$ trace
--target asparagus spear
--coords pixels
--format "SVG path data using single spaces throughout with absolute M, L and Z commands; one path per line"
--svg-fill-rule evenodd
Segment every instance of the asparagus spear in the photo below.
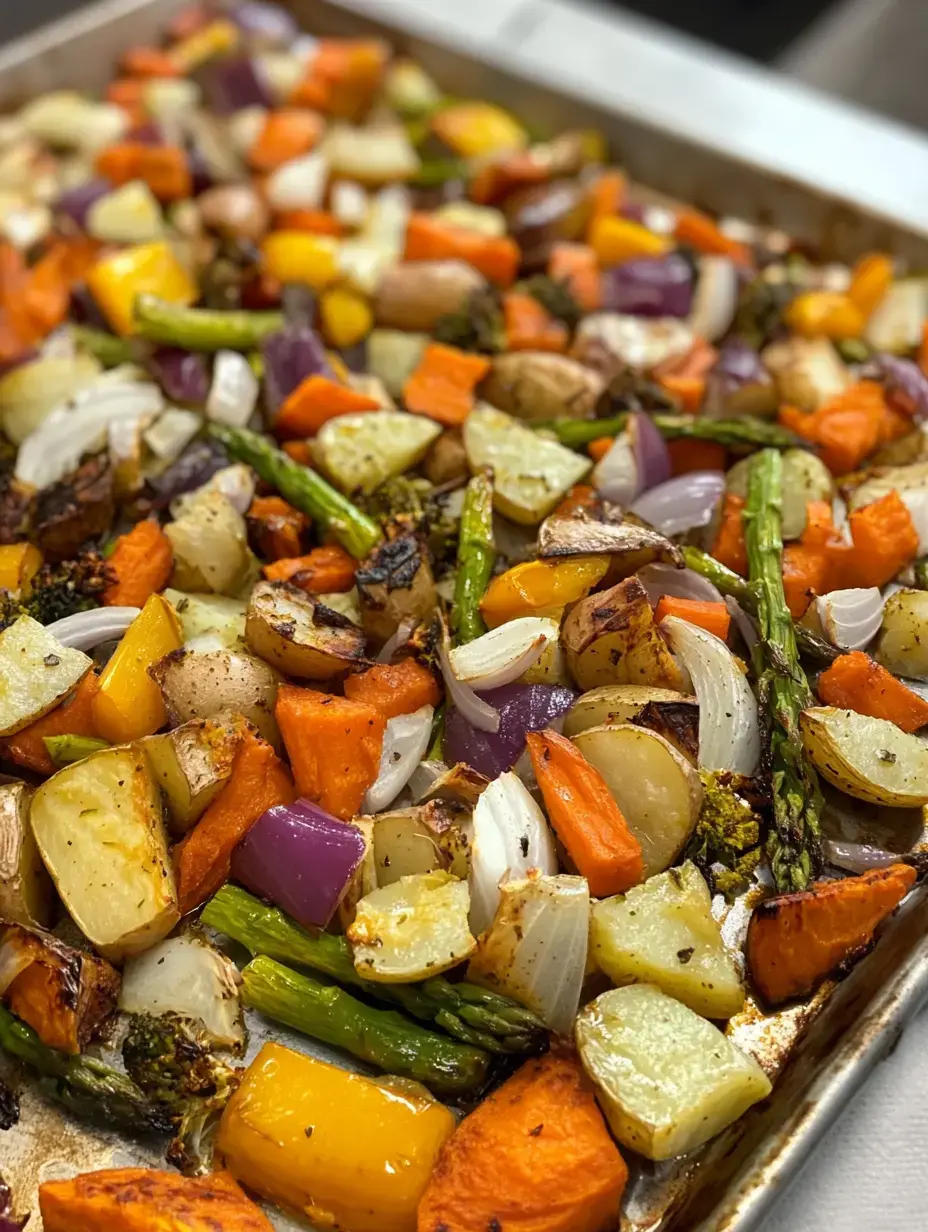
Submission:
M 750 615 L 757 616 L 759 593 L 756 584 L 747 581 L 708 554 L 693 546 L 683 546 L 681 550 L 687 567 L 712 582 L 721 593 L 735 598 Z M 819 662 L 830 663 L 842 652 L 798 623 L 794 628 L 794 634 L 800 652 Z
M 135 357 L 131 343 L 127 340 L 116 336 L 105 331 L 86 326 L 72 325 L 70 329 L 73 338 L 79 347 L 95 358 L 107 368 L 117 366 L 124 363 L 132 362 Z
M 822 867 L 820 823 L 823 802 L 816 775 L 804 753 L 799 732 L 800 712 L 812 702 L 810 687 L 799 662 L 793 623 L 786 604 L 782 575 L 782 459 L 775 450 L 765 449 L 752 457 L 744 515 L 745 537 L 751 581 L 757 584 L 760 639 L 755 652 L 762 701 L 766 706 L 769 731 L 774 824 L 768 840 L 768 853 L 775 882 L 781 893 L 804 890 Z
M 225 349 L 248 351 L 257 348 L 264 337 L 282 327 L 284 320 L 283 312 L 234 310 L 226 311 L 184 307 L 169 303 L 150 295 L 140 295 L 134 303 L 134 321 L 138 335 L 148 340 L 191 350 L 214 351 Z
M 480 613 L 479 605 L 488 585 L 496 559 L 492 516 L 493 484 L 489 474 L 481 473 L 472 477 L 467 486 L 460 522 L 458 553 L 458 565 L 452 614 L 452 631 L 458 643 L 466 643 L 486 633 L 486 626 Z
M 173 1130 L 170 1114 L 164 1107 L 148 1099 L 128 1077 L 98 1060 L 84 1055 L 70 1056 L 47 1047 L 30 1027 L 19 1020 L 0 1003 L 0 1050 L 16 1060 L 25 1063 L 38 1072 L 40 1089 L 48 1096 L 82 1118 L 138 1133 L 169 1133 Z
M 414 985 L 388 984 L 366 980 L 355 971 L 349 945 L 343 937 L 321 932 L 309 933 L 275 907 L 267 906 L 242 889 L 226 883 L 207 904 L 201 916 L 202 922 L 240 943 L 253 954 L 265 955 L 290 964 L 310 967 L 381 1000 L 393 1002 L 417 1019 L 434 1023 L 459 1040 L 498 1053 L 522 1053 L 536 1050 L 545 1038 L 543 1025 L 535 1015 L 506 997 L 464 982 L 454 984 L 439 975 Z
M 928 557 L 922 557 L 914 562 L 914 579 L 915 587 L 922 590 L 928 590 Z
M 296 972 L 268 957 L 260 956 L 244 967 L 242 993 L 246 1003 L 269 1017 L 345 1051 L 388 1072 L 415 1079 L 439 1094 L 458 1094 L 477 1089 L 486 1078 L 490 1058 L 484 1051 L 432 1032 L 395 1011 L 373 1008 L 336 985 L 326 985 L 311 977 Z
M 649 415 L 666 439 L 688 438 L 711 441 L 731 447 L 748 446 L 760 447 L 765 446 L 784 449 L 803 444 L 794 434 L 776 424 L 751 417 L 724 419 L 710 419 L 681 414 L 656 412 Z M 578 420 L 566 418 L 536 422 L 532 427 L 552 431 L 564 445 L 574 448 L 583 448 L 596 438 L 616 435 L 625 427 L 627 412 L 612 417 L 595 420 Z
M 43 737 L 43 742 L 49 755 L 56 766 L 61 767 L 83 759 L 93 753 L 109 746 L 108 742 L 92 737 L 74 734 Z
M 247 429 L 214 424 L 210 428 L 211 435 L 221 443 L 232 457 L 250 465 L 264 481 L 275 486 L 292 505 L 310 516 L 331 533 L 345 549 L 358 559 L 366 557 L 381 540 L 381 533 L 376 523 L 314 471 L 293 461 L 267 438 Z

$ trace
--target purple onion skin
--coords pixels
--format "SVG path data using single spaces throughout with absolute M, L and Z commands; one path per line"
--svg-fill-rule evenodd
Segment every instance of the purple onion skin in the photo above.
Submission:
M 921 424 L 928 419 L 928 380 L 915 362 L 892 355 L 882 353 L 874 357 L 877 368 L 890 395 L 910 414 Z
M 330 922 L 365 852 L 365 842 L 359 830 L 333 817 L 305 799 L 299 799 L 291 806 L 274 806 L 262 815 L 233 852 L 231 870 L 233 878 L 261 898 L 266 898 L 306 927 L 324 927 Z
M 104 197 L 113 192 L 113 186 L 107 179 L 95 178 L 66 191 L 59 198 L 55 207 L 55 212 L 70 219 L 82 230 L 86 229 L 87 216 L 91 207 Z
M 709 414 L 720 415 L 757 414 L 772 414 L 777 408 L 777 396 L 772 377 L 763 364 L 757 351 L 741 340 L 734 339 L 724 344 L 720 351 L 718 360 L 708 375 L 705 408 Z
M 495 735 L 475 729 L 454 707 L 449 708 L 445 723 L 444 746 L 446 760 L 450 763 L 463 762 L 492 779 L 512 769 L 525 749 L 527 733 L 543 729 L 569 710 L 577 696 L 572 690 L 561 686 L 512 684 L 480 693 L 482 698 L 500 712 L 500 729 Z
M 152 122 L 145 122 L 134 129 L 128 134 L 126 141 L 152 147 L 159 147 L 165 144 L 164 135 L 158 126 Z
M 162 346 L 152 352 L 147 362 L 148 369 L 170 401 L 201 407 L 207 399 L 210 385 L 210 375 L 206 360 L 202 355 L 176 347 Z
M 178 459 L 159 476 L 148 483 L 151 507 L 156 510 L 165 510 L 174 499 L 203 485 L 220 470 L 229 465 L 229 459 L 222 447 L 213 441 L 196 441 L 189 446 Z
M 260 78 L 251 59 L 247 57 L 219 60 L 206 76 L 205 89 L 210 108 L 218 115 L 229 115 L 250 106 L 270 108 L 275 104 L 265 85 Z
M 250 0 L 234 8 L 231 15 L 234 22 L 253 40 L 266 46 L 287 46 L 296 38 L 299 32 L 298 24 L 289 13 L 277 5 Z
M 268 336 L 261 345 L 265 366 L 264 381 L 265 401 L 271 413 L 276 413 L 290 394 L 309 376 L 320 375 L 332 378 L 334 375 L 327 359 L 324 345 L 314 330 L 306 326 L 288 326 Z
M 662 257 L 636 259 L 604 271 L 602 276 L 603 310 L 648 317 L 673 317 L 684 318 L 690 314 L 693 297 L 693 272 L 689 262 L 676 252 Z
M 90 290 L 84 283 L 79 283 L 72 286 L 70 296 L 70 317 L 76 323 L 99 329 L 111 333 L 111 327 Z
M 631 438 L 638 468 L 640 491 L 644 491 L 670 480 L 672 468 L 669 451 L 665 440 L 651 418 L 645 412 L 632 411 L 630 417 Z

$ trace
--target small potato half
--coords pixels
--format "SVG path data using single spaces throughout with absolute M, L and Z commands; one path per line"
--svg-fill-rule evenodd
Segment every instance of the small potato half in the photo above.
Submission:
M 226 724 L 209 719 L 195 719 L 169 732 L 145 738 L 141 743 L 167 800 L 171 830 L 177 834 L 183 834 L 192 827 L 229 780 L 239 743 L 241 724 Z
M 811 707 L 800 716 L 800 729 L 804 748 L 815 766 L 826 780 L 852 797 L 887 807 L 910 808 L 928 805 L 928 743 L 903 731 L 892 722 L 833 707 Z
M 928 591 L 905 589 L 893 594 L 887 601 L 884 608 L 881 630 L 874 656 L 879 663 L 893 673 L 904 676 L 919 677 L 928 676 Z
M 239 714 L 253 723 L 263 737 L 279 750 L 282 744 L 274 713 L 280 677 L 266 662 L 248 653 L 232 650 L 201 652 L 179 650 L 164 657 L 149 670 L 159 686 L 170 723 L 174 727 L 192 720 Z
M 32 723 L 52 708 L 73 689 L 91 667 L 93 661 L 82 651 L 62 646 L 44 626 L 29 616 L 23 615 L 0 633 L 0 736 L 11 735 Z
M 563 733 L 569 738 L 591 728 L 605 724 L 625 723 L 632 721 L 650 704 L 690 703 L 695 705 L 695 699 L 677 691 L 645 685 L 626 684 L 601 686 L 587 691 L 576 700 L 565 718 Z
M 312 680 L 330 680 L 364 660 L 365 634 L 348 619 L 324 605 L 315 597 L 288 583 L 263 581 L 254 588 L 247 608 L 245 628 L 246 643 L 254 653 L 277 669 L 293 677 Z

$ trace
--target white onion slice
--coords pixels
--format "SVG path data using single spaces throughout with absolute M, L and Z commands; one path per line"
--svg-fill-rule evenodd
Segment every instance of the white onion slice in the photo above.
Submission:
M 725 489 L 725 477 L 722 471 L 700 471 L 676 477 L 644 493 L 635 500 L 630 510 L 665 535 L 672 536 L 687 530 L 708 525 L 718 502 Z
M 557 858 L 552 835 L 541 809 L 515 773 L 511 771 L 503 774 L 487 787 L 478 800 L 473 813 L 473 834 L 469 883 L 471 896 L 470 921 L 474 935 L 478 935 L 490 925 L 496 913 L 500 897 L 499 886 L 503 879 L 523 878 L 532 868 L 549 875 L 557 872 Z
M 918 556 L 928 554 L 928 488 L 914 488 L 909 490 L 899 491 L 899 495 L 908 509 L 919 538 Z
M 368 212 L 368 198 L 365 189 L 355 181 L 347 180 L 340 180 L 333 184 L 330 193 L 330 207 L 335 218 L 344 226 L 352 230 L 360 229 L 365 222 Z
M 212 381 L 205 408 L 207 418 L 219 423 L 235 427 L 244 427 L 253 414 L 259 391 L 258 381 L 247 359 L 236 351 L 220 350 L 215 357 Z
M 451 666 L 449 655 L 447 630 L 445 632 L 439 650 L 439 657 L 444 683 L 452 704 L 471 725 L 479 730 L 494 734 L 500 729 L 500 713 L 486 701 L 478 697 L 470 687 L 457 680 Z
M 109 640 L 121 638 L 132 622 L 140 614 L 140 609 L 132 606 L 106 606 L 97 609 L 76 613 L 48 625 L 47 630 L 65 647 L 87 651 Z
M 641 568 L 636 575 L 648 594 L 649 600 L 654 607 L 663 595 L 680 598 L 711 602 L 722 602 L 723 597 L 718 590 L 708 579 L 688 568 L 679 569 L 672 565 L 661 563 L 652 563 Z
M 710 770 L 726 770 L 746 775 L 753 775 L 759 766 L 761 747 L 757 702 L 731 651 L 717 636 L 679 617 L 667 616 L 659 627 L 688 672 L 699 706 L 699 767 Z
M 607 452 L 596 465 L 592 473 L 592 483 L 601 496 L 624 508 L 628 507 L 638 494 L 640 487 L 639 468 L 633 444 L 630 435 L 626 430 L 616 436 Z
M 814 599 L 816 613 L 826 637 L 832 645 L 845 650 L 862 650 L 878 632 L 882 624 L 884 600 L 878 587 L 835 590 Z
M 726 334 L 733 320 L 737 306 L 739 293 L 739 276 L 734 263 L 730 258 L 716 255 L 704 255 L 699 262 L 699 276 L 688 324 L 695 335 L 713 343 Z
M 900 855 L 874 846 L 825 838 L 823 842 L 823 854 L 826 862 L 852 874 L 860 874 L 875 869 L 885 868 L 900 861 Z
M 400 622 L 395 632 L 386 642 L 377 656 L 376 661 L 380 663 L 388 664 L 397 650 L 406 643 L 416 627 L 417 622 L 413 619 L 409 619 Z
M 285 163 L 272 172 L 265 185 L 265 195 L 271 210 L 318 209 L 322 203 L 329 172 L 328 160 L 319 150 Z M 332 248 L 336 247 L 333 240 Z
M 196 413 L 178 408 L 170 407 L 162 413 L 156 422 L 143 433 L 145 443 L 152 453 L 161 461 L 167 463 L 174 462 L 201 428 L 202 418 Z
M 730 595 L 723 600 L 749 651 L 752 651 L 759 639 L 758 630 L 753 620 L 736 599 Z
M 431 731 L 434 709 L 431 705 L 426 705 L 411 713 L 395 716 L 388 720 L 384 736 L 378 777 L 365 795 L 363 806 L 365 813 L 377 813 L 388 807 L 407 784 L 427 750 Z
M 34 946 L 23 942 L 22 936 L 16 929 L 6 941 L 0 941 L 0 997 L 4 996 L 7 990 L 20 973 L 31 965 L 36 956 Z
M 540 658 L 547 644 L 558 639 L 559 627 L 557 622 L 547 618 L 523 617 L 505 623 L 474 640 L 450 651 L 449 661 L 453 672 L 458 681 L 478 690 L 488 690 L 508 684 L 518 679 Z
M 255 485 L 254 472 L 246 464 L 238 463 L 221 469 L 212 476 L 210 480 L 192 495 L 202 494 L 212 491 L 217 491 L 227 499 L 240 516 L 244 516 L 254 499 Z

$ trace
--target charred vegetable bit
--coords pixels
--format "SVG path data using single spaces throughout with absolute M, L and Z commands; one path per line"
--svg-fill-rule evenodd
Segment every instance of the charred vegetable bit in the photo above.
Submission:
M 496 354 L 505 348 L 505 331 L 501 305 L 498 293 L 493 288 L 484 288 L 473 291 L 460 311 L 447 314 L 439 319 L 432 331 L 436 341 L 463 351 L 487 354 Z
M 114 580 L 103 556 L 94 548 L 82 553 L 78 558 L 44 565 L 32 580 L 30 595 L 23 597 L 8 591 L 0 591 L 0 628 L 6 627 L 25 614 L 46 625 L 66 617 L 98 606 L 103 592 Z
M 576 328 L 583 315 L 582 310 L 571 292 L 568 280 L 557 280 L 547 275 L 534 275 L 523 284 L 524 290 L 541 304 L 551 317 L 561 321 L 571 329 Z
M 20 1110 L 19 1098 L 16 1092 L 0 1079 L 0 1131 L 5 1131 L 14 1127 L 19 1120 Z M 2 1188 L 0 1188 L 0 1215 L 3 1215 Z M 0 1187 L 2 1187 L 2 1178 L 0 1178 Z
M 702 804 L 693 837 L 686 853 L 707 876 L 714 890 L 731 899 L 746 888 L 763 856 L 763 821 L 758 812 L 757 784 L 752 780 L 727 772 L 704 772 L 700 774 L 703 786 Z
M 489 473 L 474 475 L 468 484 L 461 516 L 458 549 L 458 567 L 455 584 L 454 606 L 452 610 L 452 630 L 455 640 L 462 644 L 473 640 L 487 631 L 479 606 L 493 571 L 497 555 L 493 535 L 493 482 Z
M 798 720 L 803 709 L 813 703 L 810 687 L 799 662 L 794 626 L 786 604 L 782 572 L 783 547 L 781 534 L 782 466 L 780 454 L 769 448 L 756 454 L 751 462 L 747 501 L 744 512 L 745 534 L 751 579 L 758 587 L 757 610 L 760 638 L 755 655 L 761 696 L 766 710 L 770 742 L 770 768 L 773 803 L 773 824 L 767 845 L 776 886 L 783 892 L 804 890 L 820 871 L 822 861 L 820 825 L 823 803 L 817 776 L 803 749 Z

